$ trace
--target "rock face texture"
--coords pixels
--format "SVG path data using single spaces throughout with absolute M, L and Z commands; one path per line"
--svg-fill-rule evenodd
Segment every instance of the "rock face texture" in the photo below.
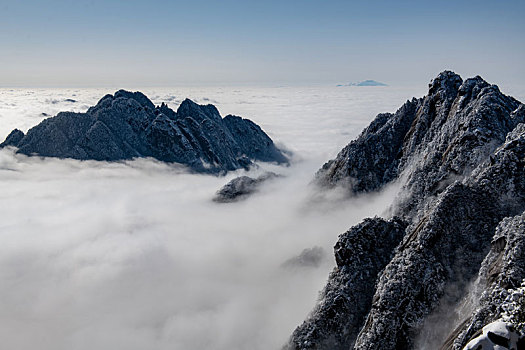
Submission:
M 261 184 L 269 180 L 280 176 L 272 172 L 266 172 L 258 177 L 254 178 L 246 176 L 241 176 L 233 179 L 221 188 L 215 195 L 216 196 L 212 199 L 216 202 L 222 203 L 226 203 L 238 201 L 246 198 L 257 191 L 258 191 Z
M 478 337 L 483 326 L 502 318 L 511 325 L 521 336 L 525 335 L 525 282 L 525 252 L 525 213 L 513 217 L 505 218 L 498 226 L 491 242 L 491 248 L 481 265 L 478 278 L 470 292 L 469 299 L 474 302 L 474 311 L 468 319 L 456 329 L 443 345 L 442 349 L 460 349 L 469 339 Z M 525 347 L 525 337 L 522 337 L 521 344 Z
M 380 218 L 368 219 L 341 235 L 334 249 L 337 266 L 331 274 L 327 285 L 321 294 L 321 302 L 317 305 L 312 314 L 305 322 L 294 331 L 291 347 L 298 349 L 348 349 L 353 345 L 361 324 L 366 316 L 372 302 L 375 281 L 379 273 L 392 257 L 394 249 L 402 238 L 407 224 L 397 218 L 387 221 Z
M 328 162 L 320 169 L 316 177 L 319 184 L 323 186 L 345 185 L 353 193 L 374 191 L 402 175 L 408 177 L 405 187 L 410 196 L 401 205 L 408 207 L 400 210 L 404 215 L 413 213 L 412 209 L 416 209 L 422 201 L 441 192 L 454 181 L 465 177 L 504 142 L 506 135 L 520 123 L 524 122 L 525 108 L 520 102 L 501 93 L 497 86 L 488 84 L 480 76 L 462 82 L 461 78 L 453 72 L 444 71 L 430 83 L 428 96 L 407 102 L 394 114 L 380 114 L 361 135 L 342 150 L 335 159 Z
M 248 167 L 253 160 L 286 163 L 286 158 L 259 126 L 249 120 L 229 115 L 223 119 L 214 105 L 199 105 L 188 99 L 183 101 L 176 112 L 164 104 L 157 107 L 142 93 L 121 90 L 112 95 L 107 95 L 85 113 L 60 112 L 57 116 L 46 119 L 25 134 L 15 128 L 0 147 L 11 146 L 17 147 L 19 153 L 51 157 L 113 161 L 143 157 L 152 157 L 162 161 L 181 163 L 198 172 L 218 173 Z
M 501 290 L 517 289 L 525 277 L 522 247 L 525 243 L 524 223 L 525 196 L 525 106 L 478 77 L 464 81 L 453 72 L 445 71 L 430 83 L 428 96 L 407 102 L 394 114 L 380 114 L 361 135 L 342 150 L 337 157 L 324 165 L 316 175 L 316 182 L 322 187 L 345 186 L 350 194 L 375 191 L 394 180 L 402 182 L 402 191 L 393 204 L 394 219 L 387 221 L 378 218 L 366 220 L 339 237 L 334 249 L 337 263 L 318 304 L 308 318 L 293 334 L 286 349 L 462 349 L 483 326 L 504 316 L 501 305 Z M 485 295 L 467 309 L 460 307 L 468 300 L 473 300 L 472 284 L 476 285 L 475 293 Z M 383 223 L 384 227 L 370 230 L 371 220 Z M 373 242 L 361 247 L 354 242 L 360 239 Z M 519 327 L 509 315 L 507 319 L 515 329 Z M 374 263 L 364 262 L 361 254 Z

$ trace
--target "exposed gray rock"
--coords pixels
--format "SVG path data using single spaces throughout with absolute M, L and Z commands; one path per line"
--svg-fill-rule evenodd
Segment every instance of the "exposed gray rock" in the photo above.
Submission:
M 508 132 L 514 129 L 517 124 L 525 121 L 525 107 L 513 98 L 503 95 L 495 85 L 490 85 L 478 76 L 463 82 L 461 78 L 453 72 L 445 71 L 430 83 L 428 95 L 423 98 L 408 101 L 394 114 L 380 114 L 361 135 L 342 150 L 335 159 L 327 162 L 317 174 L 317 183 L 323 186 L 347 186 L 351 193 L 374 191 L 382 187 L 387 183 L 402 176 L 407 177 L 404 200 L 399 202 L 399 215 L 407 216 L 414 215 L 422 204 L 429 198 L 434 197 L 456 180 L 465 177 L 503 143 Z
M 327 284 L 320 297 L 320 301 L 305 322 L 295 330 L 286 349 L 349 349 L 353 344 L 371 305 L 375 282 L 379 273 L 391 259 L 394 249 L 402 238 L 407 224 L 398 218 L 387 221 L 377 217 L 372 219 L 368 219 L 341 235 L 334 248 L 337 266 L 330 275 Z
M 299 255 L 289 259 L 285 261 L 282 265 L 282 267 L 287 268 L 294 268 L 315 267 L 319 267 L 323 261 L 326 257 L 325 251 L 322 247 L 316 246 L 315 247 L 304 249 Z
M 223 119 L 213 105 L 199 105 L 187 99 L 183 101 L 176 112 L 163 103 L 157 108 L 143 93 L 120 90 L 113 95 L 107 95 L 85 113 L 60 112 L 57 116 L 46 119 L 23 135 L 18 131 L 13 131 L 1 146 L 16 146 L 19 153 L 52 157 L 113 161 L 143 157 L 153 157 L 161 161 L 183 163 L 195 171 L 217 173 L 249 167 L 253 160 L 287 163 L 287 159 L 260 127 L 248 120 L 229 116 Z
M 225 185 L 218 191 L 213 199 L 214 201 L 222 203 L 234 202 L 239 200 L 244 199 L 255 192 L 259 190 L 260 185 L 268 180 L 278 177 L 280 176 L 272 172 L 267 172 L 256 178 L 252 178 L 247 176 L 241 176 L 233 179 Z
M 334 248 L 338 267 L 330 276 L 319 303 L 304 324 L 296 329 L 287 347 L 294 349 L 413 349 L 419 335 L 429 336 L 426 348 L 437 348 L 449 338 L 446 349 L 462 349 L 474 333 L 495 319 L 486 316 L 478 317 L 474 315 L 462 324 L 451 322 L 449 332 L 427 332 L 431 317 L 439 310 L 455 314 L 454 308 L 469 294 L 469 283 L 487 263 L 491 242 L 498 241 L 504 227 L 510 227 L 503 218 L 524 213 L 525 204 L 525 106 L 511 97 L 503 95 L 495 85 L 490 85 L 478 77 L 464 81 L 453 72 L 443 72 L 429 85 L 429 94 L 423 98 L 410 100 L 394 114 L 380 114 L 363 133 L 317 173 L 316 182 L 322 187 L 346 186 L 350 194 L 378 190 L 390 181 L 397 180 L 403 183 L 402 195 L 395 200 L 393 210 L 406 224 L 382 267 L 373 271 L 371 278 L 365 281 L 354 278 L 372 271 L 355 252 L 350 258 L 353 264 L 347 269 L 340 269 L 340 247 L 347 244 L 343 234 Z M 502 280 L 508 281 L 516 273 L 512 286 L 520 283 L 525 261 L 509 255 L 502 260 L 504 266 L 515 266 L 510 270 L 501 272 Z M 517 246 L 525 243 L 525 235 L 513 225 L 514 238 L 513 251 L 524 256 Z M 373 249 L 362 249 L 373 260 L 386 253 Z M 368 240 L 383 241 L 382 233 L 373 231 Z M 484 286 L 480 289 L 488 293 L 495 288 Z M 523 217 L 517 217 L 512 222 L 523 222 Z M 362 223 L 349 231 L 362 229 Z M 501 302 L 488 302 L 492 308 Z
M 316 176 L 318 184 L 324 187 L 342 186 L 347 187 L 350 193 L 367 192 L 376 190 L 397 177 L 399 163 L 402 153 L 403 140 L 415 117 L 418 101 L 414 99 L 405 103 L 395 114 L 385 113 L 379 114 L 371 124 L 363 131 L 359 137 L 344 148 L 335 159 L 328 162 L 319 170 Z
M 258 125 L 247 119 L 231 115 L 227 115 L 223 120 L 224 123 L 233 137 L 237 142 L 247 157 L 263 161 L 273 162 L 277 161 L 283 163 L 287 161 L 279 149 L 278 149 L 273 145 L 273 141 L 266 135 Z
M 503 219 L 498 226 L 491 242 L 491 247 L 483 262 L 479 271 L 479 276 L 466 299 L 477 301 L 475 310 L 467 319 L 462 321 L 445 342 L 442 349 L 462 349 L 471 339 L 476 337 L 484 325 L 505 317 L 520 334 L 525 335 L 525 295 L 523 298 L 521 307 L 507 308 L 507 304 L 515 300 L 518 296 L 514 296 L 513 292 L 521 288 L 521 284 L 525 281 L 525 212 L 520 215 Z
M 521 213 L 525 208 L 525 128 L 524 132 L 515 139 L 508 140 L 493 156 L 493 160 L 482 163 L 470 176 L 462 182 L 457 181 L 451 185 L 439 196 L 432 209 L 420 220 L 409 227 L 394 257 L 385 268 L 378 281 L 373 303 L 365 323 L 356 341 L 355 349 L 377 349 L 380 343 L 382 349 L 413 348 L 413 337 L 420 331 L 425 319 L 439 304 L 444 296 L 448 300 L 459 301 L 467 292 L 468 281 L 475 277 L 486 254 L 498 223 L 506 216 Z
M 2 147 L 9 146 L 15 146 L 24 138 L 24 134 L 21 130 L 17 129 L 14 129 L 7 137 L 3 143 L 1 145 Z

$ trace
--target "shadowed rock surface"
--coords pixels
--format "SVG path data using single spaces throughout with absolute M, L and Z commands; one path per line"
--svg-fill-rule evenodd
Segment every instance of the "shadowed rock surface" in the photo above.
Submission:
M 297 328 L 286 347 L 287 349 L 414 349 L 422 345 L 415 340 L 426 338 L 423 348 L 462 349 L 475 333 L 488 323 L 502 316 L 501 312 L 492 312 L 490 318 L 485 310 L 501 310 L 501 299 L 485 297 L 481 299 L 478 312 L 472 309 L 459 311 L 462 302 L 471 296 L 469 284 L 479 276 L 491 275 L 504 281 L 498 284 L 479 282 L 477 292 L 486 295 L 498 294 L 498 288 L 518 288 L 523 278 L 524 263 L 520 246 L 525 244 L 523 230 L 523 215 L 525 204 L 525 106 L 478 77 L 464 81 L 453 72 L 445 71 L 430 83 L 428 96 L 406 102 L 395 114 L 380 114 L 362 133 L 316 174 L 316 182 L 321 188 L 343 186 L 351 194 L 376 191 L 395 180 L 402 183 L 402 191 L 393 204 L 393 213 L 404 226 L 389 246 L 391 252 L 373 248 L 357 248 L 342 234 L 334 249 L 338 262 L 317 305 L 304 324 Z M 391 230 L 387 227 L 371 231 L 364 228 L 375 218 L 366 220 L 349 231 L 375 242 L 384 242 L 384 235 Z M 361 263 L 361 251 L 373 262 L 386 255 L 386 261 L 372 269 L 365 263 Z M 339 258 L 343 246 L 352 264 L 342 269 Z M 513 318 L 509 315 L 507 322 L 519 329 Z M 437 323 L 446 323 L 438 332 L 434 329 Z M 372 274 L 367 280 L 355 277 Z M 499 261 L 496 265 L 487 261 Z
M 453 331 L 441 349 L 461 349 L 464 344 L 476 336 L 483 326 L 501 318 L 513 325 L 518 332 L 525 336 L 525 275 L 525 213 L 511 218 L 506 218 L 500 222 L 492 239 L 490 251 L 482 262 L 478 277 L 470 293 L 466 299 L 473 302 L 474 311 Z M 525 338 L 521 341 L 525 342 Z
M 163 103 L 157 107 L 142 93 L 121 90 L 112 95 L 107 95 L 85 113 L 61 112 L 57 116 L 46 119 L 28 131 L 26 135 L 15 129 L 0 146 L 13 146 L 18 148 L 18 153 L 51 157 L 115 161 L 143 157 L 152 157 L 162 161 L 181 163 L 198 172 L 218 173 L 249 167 L 254 160 L 283 163 L 288 163 L 286 158 L 259 126 L 249 120 L 233 116 L 221 117 L 217 109 L 212 105 L 199 105 L 188 99 L 183 101 L 176 112 Z
M 243 199 L 256 192 L 257 192 L 261 184 L 269 180 L 280 176 L 272 172 L 267 172 L 262 175 L 256 178 L 252 178 L 247 176 L 241 176 L 233 179 L 225 185 L 218 191 L 213 199 L 215 202 L 224 203 L 234 202 Z
M 359 329 L 371 305 L 375 282 L 378 274 L 385 266 L 391 258 L 395 247 L 402 238 L 406 224 L 397 218 L 387 221 L 377 217 L 372 219 L 368 219 L 341 235 L 334 249 L 337 266 L 330 275 L 327 285 L 321 294 L 320 301 L 308 319 L 294 331 L 290 348 L 303 349 L 348 349 L 353 343 Z
M 382 273 L 377 283 L 373 304 L 363 327 L 356 341 L 356 349 L 376 349 L 379 343 L 384 349 L 413 348 L 413 337 L 421 331 L 425 318 L 435 310 L 443 299 L 459 301 L 468 293 L 468 282 L 475 277 L 488 250 L 498 224 L 507 216 L 521 214 L 525 208 L 525 128 L 520 124 L 522 131 L 517 139 L 511 138 L 493 155 L 494 158 L 483 163 L 468 178 L 450 185 L 436 200 L 432 207 L 423 218 L 413 224 L 408 228 L 396 254 Z M 517 140 L 520 144 L 514 147 Z

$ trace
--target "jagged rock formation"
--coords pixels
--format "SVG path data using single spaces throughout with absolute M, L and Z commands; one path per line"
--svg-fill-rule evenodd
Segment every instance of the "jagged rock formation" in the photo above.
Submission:
M 188 99 L 183 101 L 176 112 L 164 104 L 157 107 L 142 93 L 121 90 L 112 95 L 107 95 L 85 113 L 61 112 L 57 116 L 46 119 L 25 134 L 15 128 L 0 147 L 11 146 L 17 147 L 19 153 L 52 157 L 113 161 L 143 157 L 151 157 L 167 162 L 173 162 L 185 164 L 195 171 L 216 173 L 248 167 L 254 160 L 287 163 L 286 158 L 259 126 L 249 120 L 230 115 L 222 118 L 214 105 L 199 105 Z
M 345 186 L 350 193 L 377 191 L 392 180 L 403 182 L 402 194 L 394 201 L 393 212 L 404 225 L 397 241 L 390 242 L 390 251 L 363 250 L 374 259 L 386 256 L 387 261 L 373 269 L 360 262 L 359 250 L 342 235 L 335 247 L 336 259 L 343 247 L 350 252 L 351 266 L 346 268 L 339 263 L 330 276 L 319 303 L 304 324 L 294 332 L 286 348 L 295 349 L 415 349 L 418 335 L 425 334 L 426 342 L 423 348 L 462 349 L 474 333 L 496 317 L 477 317 L 475 313 L 450 324 L 450 328 L 432 333 L 430 319 L 449 305 L 453 307 L 469 295 L 469 283 L 486 269 L 489 250 L 493 239 L 501 244 L 502 226 L 508 231 L 506 240 L 516 254 L 523 254 L 517 247 L 525 243 L 522 226 L 509 225 L 505 217 L 523 214 L 525 206 L 525 106 L 478 77 L 464 81 L 456 73 L 445 71 L 431 82 L 428 96 L 407 102 L 394 114 L 380 114 L 358 138 L 343 149 L 335 159 L 325 164 L 315 177 L 321 187 Z M 509 253 L 500 257 L 501 278 L 507 281 L 512 277 L 514 287 L 521 282 L 524 261 Z M 350 229 L 354 236 L 382 242 L 389 229 L 383 228 L 371 234 L 364 223 Z M 372 274 L 366 281 L 355 278 L 365 273 Z M 489 293 L 497 287 L 485 286 L 481 289 Z M 510 270 L 504 270 L 502 266 L 515 266 Z M 523 216 L 513 219 L 523 223 Z M 496 302 L 488 302 L 493 309 Z
M 215 202 L 224 203 L 234 202 L 239 200 L 244 199 L 255 192 L 258 191 L 261 184 L 269 180 L 280 176 L 272 172 L 267 172 L 256 178 L 252 178 L 247 176 L 243 176 L 237 177 L 233 179 L 221 188 L 215 195 L 213 199 Z
M 421 219 L 407 229 L 404 240 L 397 249 L 395 256 L 386 267 L 378 280 L 374 297 L 376 301 L 372 306 L 365 323 L 356 342 L 356 349 L 375 349 L 379 343 L 384 349 L 411 348 L 413 335 L 419 332 L 424 320 L 440 303 L 442 298 L 457 300 L 461 299 L 467 291 L 468 281 L 475 277 L 486 254 L 497 225 L 504 217 L 521 213 L 525 208 L 525 127 L 523 131 L 519 137 L 510 139 L 489 159 L 478 167 L 471 176 L 462 181 L 457 181 L 451 185 L 438 197 L 430 211 Z M 521 143 L 517 148 L 515 142 Z
M 292 348 L 301 349 L 320 349 L 347 350 L 352 346 L 360 326 L 366 316 L 372 302 L 375 281 L 379 273 L 392 257 L 393 251 L 402 238 L 407 224 L 397 218 L 387 221 L 377 217 L 372 219 L 368 219 L 341 235 L 334 249 L 337 266 L 331 274 L 327 285 L 321 294 L 321 301 L 316 307 L 309 318 L 295 330 L 292 339 Z
M 398 176 L 398 170 L 404 138 L 413 122 L 418 101 L 414 99 L 401 107 L 395 115 L 388 113 L 379 114 L 375 119 L 362 133 L 359 137 L 344 148 L 335 159 L 328 162 L 317 172 L 316 179 L 318 184 L 325 187 L 343 186 L 353 193 L 375 191 Z
M 404 215 L 411 214 L 424 200 L 441 192 L 454 181 L 465 177 L 504 142 L 506 135 L 520 123 L 524 122 L 525 108 L 520 102 L 501 93 L 497 86 L 488 84 L 479 76 L 462 82 L 461 78 L 453 72 L 445 71 L 432 81 L 429 87 L 429 94 L 423 98 L 409 100 L 394 114 L 380 114 L 361 135 L 342 150 L 335 159 L 327 162 L 317 174 L 317 182 L 323 186 L 346 185 L 353 193 L 373 191 L 379 189 L 387 183 L 403 175 L 408 177 L 405 188 L 410 197 L 398 205 L 406 207 L 399 210 Z

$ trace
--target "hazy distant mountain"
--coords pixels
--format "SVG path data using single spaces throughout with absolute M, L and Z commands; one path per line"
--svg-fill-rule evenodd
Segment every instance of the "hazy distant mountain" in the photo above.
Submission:
M 185 164 L 195 171 L 215 173 L 249 167 L 254 160 L 283 163 L 287 163 L 287 159 L 263 130 L 252 121 L 231 115 L 222 118 L 214 105 L 199 105 L 188 99 L 183 101 L 176 112 L 163 103 L 156 107 L 143 93 L 120 90 L 113 95 L 107 95 L 85 113 L 61 112 L 57 116 L 46 119 L 25 134 L 15 128 L 0 147 L 11 146 L 17 147 L 19 153 L 51 157 L 113 161 L 141 157 L 151 157 L 164 161 Z
M 334 248 L 336 264 L 318 303 L 306 321 L 295 330 L 286 349 L 425 349 L 460 350 L 469 342 L 468 349 L 489 349 L 495 344 L 511 344 L 514 330 L 521 334 L 523 347 L 525 329 L 525 274 L 525 105 L 511 97 L 502 94 L 496 85 L 491 85 L 478 76 L 464 81 L 455 73 L 445 70 L 431 82 L 427 96 L 406 102 L 396 113 L 379 114 L 359 136 L 319 170 L 315 179 L 321 189 L 341 187 L 350 195 L 381 190 L 392 181 L 401 181 L 402 191 L 392 207 L 392 218 L 368 218 L 341 235 Z M 502 327 L 497 323 L 480 333 L 484 325 L 503 319 L 506 326 Z M 486 333 L 495 328 L 499 329 L 497 335 Z M 489 348 L 479 344 L 493 344 Z
M 380 82 L 372 80 L 363 80 L 365 81 L 357 82 L 352 82 L 348 84 L 344 85 L 342 84 L 336 86 L 388 86 L 387 84 Z

